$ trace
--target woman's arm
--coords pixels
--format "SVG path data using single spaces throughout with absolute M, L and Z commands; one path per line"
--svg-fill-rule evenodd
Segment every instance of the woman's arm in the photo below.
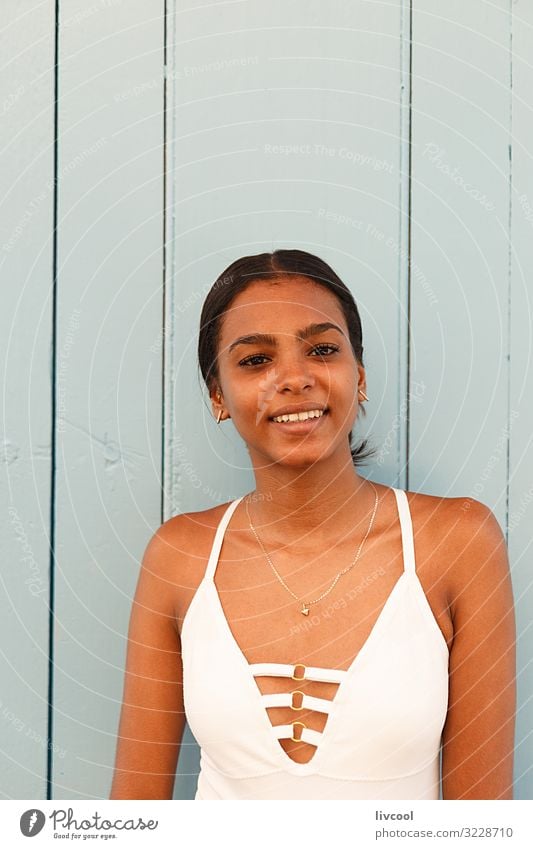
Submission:
M 513 799 L 513 759 L 516 699 L 515 676 L 515 652 L 516 640 L 513 595 L 505 539 L 497 520 L 488 507 L 472 499 L 461 500 L 461 506 L 454 500 L 455 518 L 450 536 L 451 546 L 449 563 L 450 607 L 454 628 L 453 646 L 450 653 L 448 713 L 443 733 L 442 768 L 443 799 Z
M 130 617 L 123 699 L 118 734 L 115 764 L 110 799 L 172 799 L 174 779 L 185 722 L 183 700 L 181 644 L 175 618 L 174 602 L 180 559 L 180 548 L 184 547 L 184 524 L 179 516 L 162 525 L 148 543 L 143 559 Z

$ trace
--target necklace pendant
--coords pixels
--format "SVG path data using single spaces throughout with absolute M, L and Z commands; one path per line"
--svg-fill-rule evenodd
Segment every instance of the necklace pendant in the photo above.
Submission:
M 306 606 L 304 602 L 302 605 L 301 612 L 304 615 L 308 615 L 309 613 L 309 607 Z

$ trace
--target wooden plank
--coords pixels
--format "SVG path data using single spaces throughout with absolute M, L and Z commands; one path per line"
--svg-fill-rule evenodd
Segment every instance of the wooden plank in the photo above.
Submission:
M 467 4 L 454 0 L 444 7 L 435 0 L 417 0 L 413 6 L 413 95 L 411 309 L 410 381 L 425 386 L 423 397 L 410 407 L 410 488 L 446 496 L 471 496 L 489 505 L 505 525 L 509 412 L 507 403 L 509 338 L 508 317 L 509 274 L 508 267 L 510 72 L 508 2 L 476 0 Z
M 54 3 L 22 3 L 3 2 L 0 41 L 3 69 L 0 79 L 1 140 L 0 177 L 2 192 L 0 203 L 0 272 L 2 279 L 0 319 L 0 359 L 2 363 L 2 403 L 0 512 L 4 520 L 0 524 L 2 615 L 0 619 L 0 752 L 0 797 L 16 799 L 45 798 L 48 751 L 48 637 L 51 444 L 51 361 L 53 256 L 54 152 Z
M 128 619 L 142 554 L 150 536 L 160 523 L 161 409 L 161 347 L 163 240 L 163 108 L 164 2 L 105 2 L 89 7 L 72 1 L 60 4 L 60 173 L 58 363 L 58 389 L 63 403 L 58 428 L 56 594 L 54 740 L 67 752 L 63 760 L 54 760 L 54 797 L 59 798 L 97 798 L 109 795 L 122 693 Z

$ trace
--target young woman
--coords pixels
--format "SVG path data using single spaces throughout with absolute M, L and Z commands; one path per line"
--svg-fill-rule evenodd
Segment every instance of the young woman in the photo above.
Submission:
M 357 466 L 372 453 L 365 442 L 351 448 L 352 428 L 367 399 L 360 316 L 350 292 L 326 262 L 301 250 L 282 250 L 238 259 L 216 280 L 202 308 L 198 358 L 218 424 L 230 419 L 249 450 L 256 490 L 212 509 L 175 516 L 160 527 L 146 548 L 131 615 L 124 693 L 111 798 L 172 799 L 174 776 L 186 718 L 202 752 L 196 799 L 439 799 L 498 799 L 512 798 L 515 697 L 515 618 L 505 541 L 495 516 L 484 504 L 469 498 L 440 498 L 376 484 L 358 474 Z

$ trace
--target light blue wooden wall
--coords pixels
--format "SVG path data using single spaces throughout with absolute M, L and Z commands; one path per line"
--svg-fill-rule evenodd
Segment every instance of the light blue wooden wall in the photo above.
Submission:
M 231 423 L 217 429 L 195 360 L 201 303 L 215 278 L 237 256 L 283 247 L 300 247 L 325 257 L 351 287 L 362 316 L 370 402 L 357 435 L 369 434 L 379 453 L 363 473 L 380 482 L 444 496 L 473 496 L 493 508 L 508 538 L 519 633 L 516 798 L 533 799 L 531 541 L 533 486 L 531 337 L 533 169 L 530 151 L 533 12 L 529 3 L 509 0 L 352 2 L 230 0 L 205 3 L 60 0 L 58 22 L 53 2 L 4 2 L 0 53 L 8 59 L 1 78 L 2 135 L 0 224 L 2 407 L 0 726 L 1 794 L 4 798 L 106 798 L 109 792 L 122 690 L 127 624 L 140 561 L 149 537 L 163 520 L 180 511 L 202 509 L 240 495 L 253 484 L 247 452 Z M 199 751 L 187 727 L 179 762 L 174 798 L 194 798 Z

